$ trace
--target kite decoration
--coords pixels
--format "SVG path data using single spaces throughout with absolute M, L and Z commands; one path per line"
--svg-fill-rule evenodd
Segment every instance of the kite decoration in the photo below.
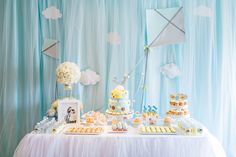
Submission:
M 147 23 L 147 33 L 148 47 L 153 47 L 161 45 L 173 44 L 178 43 L 184 42 L 185 37 L 184 24 L 183 7 L 177 7 L 177 8 L 157 9 L 149 9 L 146 11 Z
M 43 45 L 42 52 L 48 56 L 53 57 L 51 58 L 57 59 L 59 56 L 59 51 L 58 53 L 59 46 L 59 42 L 58 40 L 50 39 L 46 39 L 48 38 L 44 39 L 44 43 Z
M 146 40 L 147 38 L 145 49 L 144 48 L 146 58 L 145 61 L 144 78 L 142 87 L 143 87 L 142 95 L 141 100 L 142 105 L 141 106 L 141 110 L 143 109 L 145 92 L 147 74 L 148 64 L 148 59 L 149 53 L 151 48 L 158 46 L 172 44 L 181 43 L 185 41 L 184 19 L 183 7 L 174 7 L 176 8 L 155 9 L 147 9 L 146 12 Z M 166 68 L 168 69 L 163 72 L 172 77 L 174 77 L 175 76 L 170 75 L 174 73 L 168 71 L 172 68 Z
M 130 78 L 132 74 L 141 62 L 142 64 L 145 58 L 145 66 L 144 73 L 142 73 L 142 79 L 137 91 L 142 88 L 141 106 L 141 110 L 143 109 L 144 101 L 144 95 L 146 87 L 147 66 L 149 53 L 153 47 L 164 45 L 172 44 L 181 43 L 185 41 L 184 18 L 183 11 L 183 7 L 174 7 L 176 8 L 156 9 L 146 9 L 146 29 L 145 33 L 146 45 L 144 49 L 145 53 L 131 70 L 128 74 L 124 74 L 124 77 L 122 81 L 118 81 L 116 77 L 112 80 L 118 84 L 123 84 Z M 174 63 L 170 63 L 163 66 L 161 70 L 163 74 L 170 78 L 174 78 L 179 76 L 180 72 L 179 68 Z M 120 42 L 119 35 L 114 32 L 110 32 L 108 36 L 108 41 L 112 44 L 119 44 Z

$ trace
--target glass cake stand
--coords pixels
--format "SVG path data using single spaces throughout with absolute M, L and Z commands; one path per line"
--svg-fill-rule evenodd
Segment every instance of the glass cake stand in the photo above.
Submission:
M 115 120 L 120 121 L 128 121 L 133 118 L 134 111 L 130 111 L 129 113 L 115 113 L 109 112 L 107 109 L 106 114 L 107 117 L 109 123 L 110 122 L 115 119 Z

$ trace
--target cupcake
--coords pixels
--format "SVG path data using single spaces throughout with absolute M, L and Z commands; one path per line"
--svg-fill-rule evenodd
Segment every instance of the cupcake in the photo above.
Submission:
M 168 116 L 164 118 L 164 125 L 169 126 L 171 125 L 172 121 L 171 117 L 168 117 Z
M 86 119 L 86 123 L 89 124 L 93 124 L 94 122 L 94 117 L 91 116 L 87 116 Z
M 117 125 L 115 124 L 112 125 L 112 130 L 115 131 L 117 130 Z
M 141 117 L 137 117 L 133 119 L 133 124 L 138 125 L 142 123 L 142 121 Z
M 189 113 L 188 109 L 187 111 L 186 109 L 184 112 L 185 115 L 188 115 Z
M 118 124 L 117 122 L 117 127 L 118 131 L 122 131 L 123 127 L 122 128 L 122 123 L 120 121 Z
M 175 106 L 175 101 L 170 101 L 170 105 Z
M 179 101 L 179 106 L 183 106 L 184 104 L 184 102 L 183 101 Z
M 122 125 L 122 127 L 123 131 L 127 131 L 128 127 L 127 123 L 123 122 Z
M 142 114 L 143 118 L 146 118 L 148 116 L 146 112 L 143 112 Z
M 155 117 L 149 117 L 148 121 L 149 119 L 149 125 L 156 125 L 157 120 L 156 119 Z
M 183 113 L 181 111 L 177 111 L 177 115 L 179 116 Z
M 180 111 L 180 115 L 183 116 L 185 115 L 185 112 L 184 111 Z

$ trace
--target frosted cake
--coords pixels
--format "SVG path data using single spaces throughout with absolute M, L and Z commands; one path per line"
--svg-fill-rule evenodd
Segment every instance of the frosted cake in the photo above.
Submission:
M 114 115 L 125 115 L 130 114 L 132 113 L 130 101 L 129 97 L 129 93 L 128 92 L 123 86 L 119 85 L 116 88 L 111 91 L 111 95 L 108 104 L 108 108 L 106 112 L 109 114 Z

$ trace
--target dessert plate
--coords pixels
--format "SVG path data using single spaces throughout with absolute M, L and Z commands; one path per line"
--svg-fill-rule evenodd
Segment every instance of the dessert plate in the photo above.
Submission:
M 175 135 L 177 134 L 176 129 L 172 127 L 162 126 L 143 126 L 139 128 L 139 134 L 146 135 Z
M 72 132 L 64 132 L 64 134 L 69 135 L 99 135 L 103 133 L 104 132 L 96 133 L 86 133 Z
M 141 132 L 140 130 L 139 134 L 144 135 L 177 135 L 176 131 L 175 133 L 169 132 L 164 132 L 166 133 L 162 132 L 158 132 L 160 133 L 154 132 Z
M 117 131 L 109 130 L 108 133 L 127 133 L 128 131 L 129 130 L 125 131 Z
M 64 134 L 71 135 L 98 135 L 103 133 L 104 131 L 105 130 L 101 127 L 74 127 L 66 129 L 66 131 L 64 131 Z
M 110 128 L 108 128 L 107 132 L 110 133 L 122 133 L 120 134 L 124 133 L 127 133 L 129 130 L 129 126 L 126 131 L 123 131 L 113 130 L 111 126 Z

